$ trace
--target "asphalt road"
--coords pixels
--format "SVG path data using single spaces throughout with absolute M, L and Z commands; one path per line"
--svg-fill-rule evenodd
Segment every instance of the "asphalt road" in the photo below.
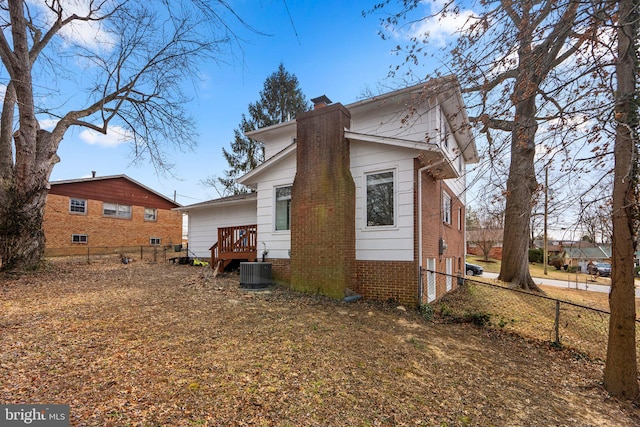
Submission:
M 575 282 L 576 275 L 568 275 L 569 279 L 565 281 L 546 278 L 534 277 L 533 279 L 536 284 L 543 285 L 566 288 L 585 290 L 604 293 L 609 293 L 610 289 L 610 286 L 596 284 L 585 282 L 587 276 L 583 275 L 577 275 L 579 282 Z M 484 272 L 482 277 L 496 279 L 498 275 L 497 273 Z M 640 290 L 636 285 L 635 294 L 636 298 L 640 298 Z

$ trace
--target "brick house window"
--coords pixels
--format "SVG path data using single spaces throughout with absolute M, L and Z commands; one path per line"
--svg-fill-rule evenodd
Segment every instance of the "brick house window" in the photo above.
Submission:
M 150 239 L 150 245 L 154 246 L 155 245 L 161 245 L 161 238 L 153 237 L 151 238 Z
M 88 236 L 85 234 L 72 234 L 72 243 L 85 243 L 85 245 L 88 241 Z
M 366 174 L 366 204 L 367 208 L 366 227 L 391 226 L 395 224 L 394 201 L 394 171 L 388 171 L 386 172 L 381 172 Z
M 275 207 L 276 223 L 275 227 L 276 231 L 281 231 L 290 230 L 291 218 L 291 193 L 292 187 L 288 186 L 286 187 L 279 187 L 275 188 Z
M 147 221 L 157 221 L 157 209 L 153 208 L 145 208 L 144 211 L 144 220 Z
M 452 218 L 452 203 L 451 196 L 449 195 L 445 192 L 443 192 L 443 203 L 442 207 L 443 211 L 443 222 L 447 224 L 451 224 Z
M 113 203 L 103 203 L 103 215 L 108 217 L 112 217 L 130 219 L 131 217 L 131 205 L 121 205 Z
M 87 200 L 83 199 L 71 198 L 70 201 L 69 208 L 69 212 L 74 213 L 82 214 L 86 214 L 87 212 Z

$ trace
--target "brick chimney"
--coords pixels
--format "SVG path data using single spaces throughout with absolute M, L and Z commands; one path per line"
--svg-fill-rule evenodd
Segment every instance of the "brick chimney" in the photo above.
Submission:
M 336 298 L 343 298 L 345 288 L 352 286 L 355 256 L 355 185 L 350 170 L 350 148 L 343 131 L 350 126 L 350 113 L 341 103 L 326 105 L 331 102 L 325 96 L 321 99 L 314 110 L 296 115 L 297 135 L 296 141 L 297 171 L 292 190 L 291 212 L 291 284 L 293 288 L 303 291 L 322 294 Z

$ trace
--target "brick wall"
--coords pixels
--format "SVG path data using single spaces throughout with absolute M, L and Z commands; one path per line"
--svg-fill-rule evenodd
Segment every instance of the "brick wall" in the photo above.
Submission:
M 350 112 L 340 104 L 333 105 L 300 114 L 296 117 L 297 127 L 296 149 L 297 171 L 292 190 L 291 213 L 291 267 L 290 272 L 291 284 L 294 289 L 340 298 L 344 297 L 344 289 L 350 286 L 353 280 L 353 263 L 355 259 L 355 186 L 350 169 L 350 151 L 348 142 L 344 136 L 344 129 L 350 127 Z
M 391 261 L 369 261 L 355 260 L 355 278 L 353 290 L 365 297 L 381 301 L 393 300 L 399 303 L 413 306 L 417 305 L 418 285 L 418 280 L 419 274 L 417 262 Z
M 465 209 L 461 201 L 455 197 L 444 181 L 436 179 L 427 171 L 423 171 L 421 177 L 423 207 L 422 212 L 422 267 L 427 269 L 427 258 L 436 258 L 436 272 L 444 274 L 446 270 L 446 259 L 451 257 L 452 267 L 452 274 L 455 278 L 460 274 L 464 274 L 464 265 L 465 247 L 464 243 L 465 229 L 464 219 L 466 214 Z M 451 224 L 444 223 L 442 213 L 442 195 L 444 191 L 451 196 L 452 206 Z M 444 275 L 439 274 L 436 283 L 436 300 L 446 294 L 446 281 Z M 448 247 L 440 255 L 439 246 L 439 241 L 442 237 Z M 426 280 L 423 280 L 423 302 L 426 302 L 427 294 Z M 454 290 L 457 286 L 457 281 L 454 277 L 451 282 Z
M 281 282 L 290 283 L 291 279 L 291 273 L 290 269 L 291 267 L 291 263 L 289 259 L 273 258 L 266 258 L 265 261 L 272 263 L 272 277 L 274 281 Z
M 180 244 L 182 240 L 182 213 L 164 209 L 157 209 L 157 221 L 144 221 L 144 206 L 132 206 L 132 219 L 127 219 L 104 217 L 102 213 L 102 201 L 96 200 L 87 200 L 87 214 L 73 214 L 69 212 L 69 197 L 52 194 L 48 194 L 43 226 L 46 238 L 46 247 L 51 248 L 62 248 L 82 246 L 128 246 L 149 245 L 151 237 L 161 238 L 161 245 Z M 87 244 L 71 243 L 71 234 L 87 234 L 88 240 Z

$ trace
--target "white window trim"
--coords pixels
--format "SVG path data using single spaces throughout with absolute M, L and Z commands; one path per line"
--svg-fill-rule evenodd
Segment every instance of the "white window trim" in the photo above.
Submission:
M 398 172 L 397 168 L 391 168 L 376 170 L 371 170 L 363 172 L 362 177 L 362 201 L 363 199 L 362 213 L 363 231 L 398 230 Z M 391 171 L 393 174 L 393 224 L 388 225 L 368 226 L 367 208 L 368 204 L 367 196 L 368 192 L 367 183 L 367 175 L 386 173 Z
M 442 220 L 444 224 L 452 225 L 452 205 L 453 201 L 451 196 L 447 192 L 443 190 L 442 195 Z M 444 202 L 449 201 L 448 205 Z
M 158 212 L 157 208 L 144 208 L 144 214 L 143 212 L 144 217 L 144 221 L 152 222 L 156 222 L 158 218 Z M 154 214 L 153 218 L 152 219 L 148 219 L 147 216 L 147 210 L 153 210 Z
M 103 203 L 102 209 L 102 213 L 104 217 L 121 219 L 132 219 L 133 213 L 132 205 L 125 205 L 116 203 L 104 202 Z M 111 215 L 105 214 L 105 205 L 111 205 L 115 206 L 115 211 L 116 211 L 115 215 Z M 128 216 L 124 216 L 120 215 L 120 207 L 125 207 L 125 206 L 129 208 L 129 214 Z
M 428 258 L 427 261 L 427 303 L 434 301 L 436 298 L 436 258 Z
M 161 244 L 162 239 L 158 237 L 150 237 L 150 238 L 149 242 L 150 246 L 160 246 Z M 157 240 L 157 243 L 153 243 L 154 240 Z
M 277 225 L 277 189 L 282 188 L 293 187 L 292 183 L 287 184 L 279 185 L 273 187 L 273 193 L 272 197 L 273 203 L 273 211 L 272 232 L 279 234 L 290 234 L 291 230 L 291 213 L 290 211 L 289 225 L 289 229 L 284 230 L 280 230 L 276 229 Z
M 73 214 L 82 215 L 87 215 L 88 207 L 88 200 L 86 199 L 76 198 L 74 197 L 70 197 L 69 202 L 69 213 Z M 70 208 L 72 208 L 72 202 L 75 200 L 84 202 L 84 209 L 82 212 L 78 211 L 74 211 Z
M 87 244 L 88 242 L 88 235 L 86 234 L 78 234 L 74 233 L 71 237 L 71 243 L 74 244 Z M 79 240 L 78 241 L 74 241 L 74 237 L 77 236 L 78 236 Z M 83 240 L 81 239 L 84 238 Z

